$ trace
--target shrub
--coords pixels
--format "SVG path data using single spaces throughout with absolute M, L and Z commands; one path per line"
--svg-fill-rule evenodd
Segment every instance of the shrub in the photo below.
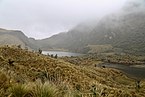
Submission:
M 42 51 L 39 47 L 38 53 L 41 54 L 42 54 Z
M 53 54 L 49 55 L 52 57 L 50 58 L 53 58 Z
M 21 49 L 21 45 L 16 46 L 20 49 Z
M 57 57 L 57 54 L 53 57 L 57 59 L 58 55 Z

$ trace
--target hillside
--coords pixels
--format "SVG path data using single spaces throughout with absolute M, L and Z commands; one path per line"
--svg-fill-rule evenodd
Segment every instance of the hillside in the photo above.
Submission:
M 23 32 L 16 30 L 8 30 L 0 28 L 0 45 L 21 45 L 23 49 L 24 48 L 26 47 L 32 49 L 36 49 L 37 47 L 36 48 L 35 44 L 30 43 L 29 39 L 26 35 L 25 36 Z
M 85 46 L 89 43 L 87 43 L 89 39 L 89 37 L 88 37 L 90 33 L 90 31 L 92 31 L 97 23 L 92 22 L 88 24 L 84 23 L 86 24 L 80 24 L 74 28 L 67 32 L 59 33 L 61 34 L 54 35 L 51 37 L 46 39 L 38 40 L 39 44 L 41 43 L 41 44 L 42 49 L 45 44 L 46 47 L 48 45 L 55 49 L 63 49 L 75 52 L 80 52 L 83 48 L 84 50 L 84 46 Z M 42 44 L 44 43 L 44 45 Z
M 65 33 L 61 33 L 53 36 L 49 38 L 41 40 L 38 41 L 44 44 L 47 48 L 47 44 L 48 45 L 55 49 L 56 48 L 62 48 L 70 51 L 75 52 L 87 53 L 92 51 L 92 46 L 100 47 L 100 46 L 104 45 L 105 48 L 102 49 L 105 49 L 106 47 L 106 45 L 110 45 L 113 46 L 109 49 L 103 50 L 103 52 L 122 52 L 141 55 L 145 49 L 145 43 L 144 39 L 145 35 L 145 17 L 144 6 L 141 6 L 140 3 L 130 2 L 130 3 L 123 7 L 122 10 L 121 10 L 117 12 L 106 16 L 101 19 L 98 20 L 93 22 L 94 23 L 83 23 L 75 27 L 69 31 Z M 43 47 L 43 44 L 40 46 Z
M 124 74 L 117 70 L 109 68 L 94 67 L 84 66 L 79 66 L 66 62 L 61 59 L 57 59 L 47 56 L 32 52 L 15 47 L 0 47 L 0 91 L 1 89 L 0 95 L 6 96 L 7 95 L 13 95 L 14 91 L 12 93 L 8 90 L 11 89 L 17 89 L 17 87 L 14 88 L 13 86 L 22 85 L 26 85 L 28 84 L 27 88 L 31 88 L 33 84 L 39 80 L 43 83 L 47 82 L 48 81 L 52 83 L 57 86 L 57 90 L 60 85 L 62 85 L 60 89 L 63 89 L 58 91 L 60 92 L 65 89 L 64 94 L 71 90 L 72 91 L 79 91 L 76 93 L 80 93 L 79 95 L 85 93 L 84 95 L 88 93 L 97 93 L 97 95 L 105 95 L 102 97 L 107 97 L 113 95 L 121 95 L 118 97 L 124 97 L 124 95 L 131 95 L 128 97 L 133 97 L 141 95 L 143 96 L 144 94 L 144 81 L 142 81 L 141 87 L 142 87 L 139 92 L 136 92 L 135 83 L 132 79 L 126 77 Z M 32 95 L 29 97 L 40 97 L 38 96 L 32 96 Z M 30 87 L 28 83 L 32 83 Z M 97 88 L 93 91 L 90 91 L 95 88 Z M 50 96 L 53 97 L 57 97 L 55 96 Z M 74 97 L 77 97 L 75 96 L 71 95 Z M 13 96 L 16 97 L 18 96 Z
M 102 21 L 101 20 L 100 25 L 95 28 L 90 40 L 90 44 L 91 43 L 98 45 L 96 44 L 110 44 L 115 48 L 120 48 L 125 52 L 132 53 L 134 52 L 139 53 L 143 53 L 141 52 L 145 50 L 144 49 L 145 45 L 142 45 L 145 43 L 144 39 L 145 35 L 144 29 L 145 31 L 145 22 L 144 24 L 145 17 L 145 13 L 141 11 L 142 12 L 135 12 L 122 15 L 121 15 L 118 17 L 114 16 L 110 16 L 106 18 Z M 97 34 L 100 33 L 100 35 Z M 98 41 L 95 40 L 98 39 Z

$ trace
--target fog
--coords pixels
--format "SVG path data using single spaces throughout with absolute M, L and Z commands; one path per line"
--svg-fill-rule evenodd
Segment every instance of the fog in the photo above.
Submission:
M 17 29 L 23 31 L 27 36 L 39 39 L 49 37 L 57 33 L 67 31 L 78 24 L 79 23 L 86 20 L 92 19 L 96 19 L 105 15 L 111 13 L 120 9 L 124 5 L 127 0 L 0 0 L 0 28 L 11 29 Z

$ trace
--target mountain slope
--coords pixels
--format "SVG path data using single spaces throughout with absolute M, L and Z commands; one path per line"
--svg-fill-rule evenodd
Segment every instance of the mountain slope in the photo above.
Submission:
M 145 47 L 144 43 L 145 43 L 144 39 L 145 35 L 145 17 L 145 13 L 143 12 L 132 12 L 134 13 L 130 13 L 122 15 L 118 17 L 114 16 L 111 16 L 105 19 L 101 22 L 99 26 L 98 26 L 94 29 L 94 33 L 92 35 L 90 39 L 92 41 L 89 43 L 100 44 L 110 44 L 115 48 L 120 48 L 126 51 L 140 51 L 138 52 L 145 50 L 144 47 Z M 94 41 L 97 39 L 98 39 L 98 41 Z M 100 35 L 97 34 L 100 33 Z
M 128 5 L 123 8 L 123 9 L 116 13 L 111 14 L 104 17 L 100 20 L 96 21 L 96 23 L 91 26 L 91 24 L 84 24 L 84 23 L 77 26 L 71 30 L 66 33 L 63 33 L 55 35 L 47 39 L 39 40 L 43 43 L 45 42 L 46 44 L 44 45 L 49 45 L 55 48 L 63 48 L 69 50 L 69 51 L 86 53 L 90 51 L 92 46 L 89 45 L 91 45 L 95 46 L 102 45 L 110 45 L 112 46 L 111 49 L 106 49 L 112 51 L 113 51 L 116 49 L 121 49 L 121 51 L 129 53 L 143 54 L 142 53 L 145 49 L 145 39 L 144 41 L 145 33 L 145 14 L 144 10 L 145 8 L 140 7 L 140 5 L 135 5 L 134 2 L 131 2 L 131 6 L 128 7 Z
M 61 48 L 71 51 L 76 52 L 81 51 L 81 49 L 83 49 L 85 45 L 89 44 L 87 42 L 89 39 L 89 37 L 88 37 L 90 33 L 90 30 L 91 32 L 93 28 L 94 30 L 95 25 L 93 22 L 93 26 L 90 22 L 89 24 L 81 24 L 77 26 L 68 32 L 64 32 L 53 36 L 49 38 L 40 40 L 38 41 L 39 43 L 40 45 L 41 43 L 42 49 L 44 45 L 43 44 L 44 42 L 46 47 L 48 45 L 50 46 L 54 48 L 54 49 Z
M 36 48 L 35 44 L 30 43 L 28 37 L 24 35 L 24 33 L 20 31 L 16 30 L 11 30 L 1 29 L 0 27 L 0 45 L 21 45 L 23 49 L 24 48 L 27 47 L 32 49 L 36 49 Z
M 25 45 L 23 42 L 24 41 L 22 41 L 18 38 L 11 35 L 5 34 L 4 35 L 0 35 L 0 44 L 3 45 L 7 45 L 5 44 L 9 45 L 13 45 L 12 44 L 18 45 L 21 44 L 23 48 Z

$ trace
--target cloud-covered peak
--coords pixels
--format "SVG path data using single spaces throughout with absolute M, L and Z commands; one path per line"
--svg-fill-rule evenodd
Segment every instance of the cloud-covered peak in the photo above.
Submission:
M 128 0 L 123 8 L 125 11 L 133 11 L 145 9 L 145 0 L 129 0 L 129 2 Z

